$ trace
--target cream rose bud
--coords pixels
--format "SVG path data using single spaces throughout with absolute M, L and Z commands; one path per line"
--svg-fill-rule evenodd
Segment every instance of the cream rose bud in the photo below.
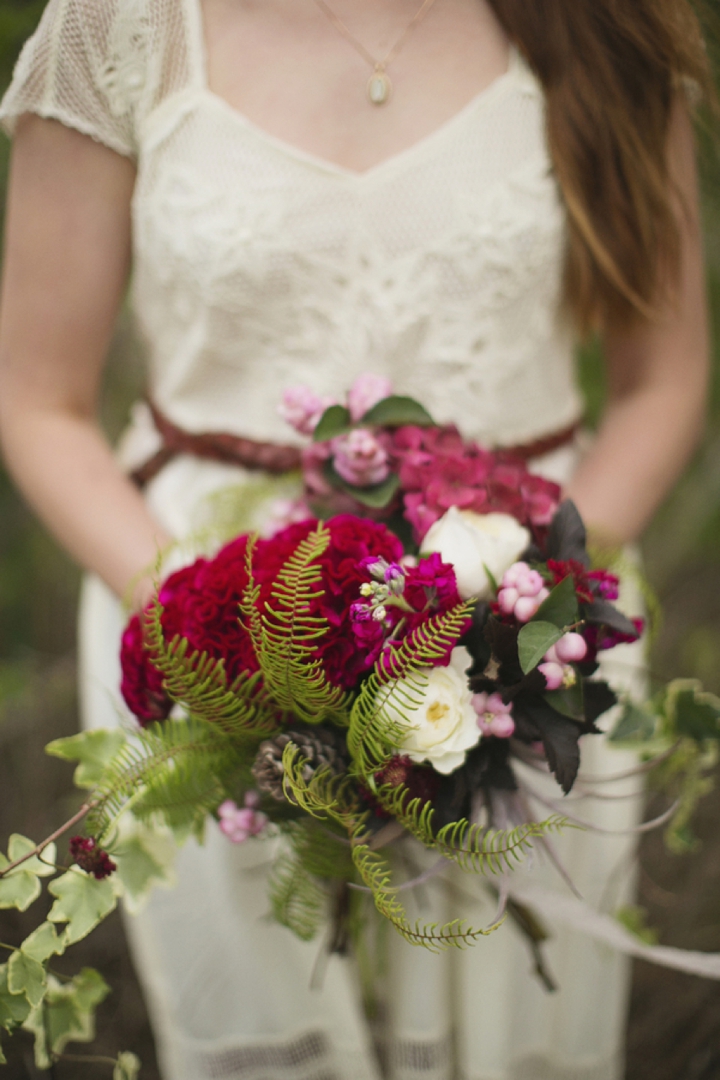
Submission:
M 440 773 L 448 775 L 463 764 L 467 751 L 478 743 L 481 737 L 465 671 L 472 665 L 472 659 L 464 646 L 453 649 L 450 666 L 425 669 L 428 682 L 421 702 L 417 703 L 418 691 L 411 681 L 401 680 L 383 710 L 387 718 L 408 728 L 408 733 L 397 749 L 415 762 L 428 762 Z
M 511 516 L 503 513 L 480 514 L 452 506 L 445 515 L 432 525 L 421 545 L 421 553 L 438 552 L 444 561 L 453 565 L 460 595 L 464 599 L 475 597 L 490 599 L 492 588 L 485 566 L 498 582 L 530 544 L 531 534 Z

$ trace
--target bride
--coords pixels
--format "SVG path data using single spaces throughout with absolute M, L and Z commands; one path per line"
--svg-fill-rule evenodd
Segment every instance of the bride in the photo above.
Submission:
M 288 442 L 276 405 L 284 389 L 298 383 L 338 398 L 361 371 L 376 371 L 484 444 L 516 448 L 536 469 L 562 481 L 597 535 L 624 542 L 636 538 L 688 458 L 702 425 L 708 353 L 690 104 L 708 84 L 702 41 L 685 0 L 194 0 L 51 0 L 38 30 L 23 52 L 0 115 L 15 139 L 8 209 L 0 342 L 0 427 L 6 460 L 20 487 L 62 543 L 88 571 L 81 612 L 81 673 L 85 724 L 117 723 L 120 597 L 136 606 L 146 601 L 157 550 L 207 524 L 212 491 L 254 483 L 244 467 L 162 448 L 165 420 L 185 432 L 229 432 L 262 442 Z M 617 1080 L 621 1075 L 627 968 L 624 959 L 555 924 L 548 957 L 562 988 L 552 996 L 532 980 L 522 944 L 507 926 L 467 953 L 435 957 L 390 939 L 382 1007 L 371 1024 L 362 1010 L 354 962 L 333 957 L 321 989 L 309 989 L 317 948 L 264 921 L 266 842 L 237 851 L 211 829 L 203 848 L 191 843 L 180 852 L 177 889 L 160 893 L 127 924 L 153 1018 L 165 1080 L 421 1080 Z M 138 406 L 118 455 L 105 444 L 94 414 L 102 364 L 132 269 L 133 308 L 149 352 L 148 389 L 156 412 Z M 603 336 L 609 403 L 591 447 L 579 432 L 582 407 L 572 368 L 577 336 L 597 327 Z M 585 899 L 599 906 L 629 841 L 603 837 L 565 854 Z M 612 805 L 585 814 L 622 831 L 637 812 Z M 600 745 L 590 767 L 615 772 L 618 759 Z M 128 475 L 139 467 L 147 483 L 142 493 Z

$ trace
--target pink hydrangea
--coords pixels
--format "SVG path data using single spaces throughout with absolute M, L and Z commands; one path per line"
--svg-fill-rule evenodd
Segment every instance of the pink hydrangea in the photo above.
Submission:
M 308 387 L 303 385 L 299 385 L 285 390 L 278 411 L 283 420 L 301 434 L 306 435 L 312 435 L 324 411 L 334 403 L 332 398 L 325 396 L 321 397 Z
M 268 823 L 268 819 L 266 815 L 257 809 L 260 800 L 257 792 L 249 792 L 245 795 L 243 808 L 238 807 L 236 803 L 230 799 L 224 801 L 218 809 L 220 830 L 234 843 L 242 843 L 263 832 Z
M 359 487 L 366 487 L 381 483 L 389 475 L 390 467 L 387 451 L 373 432 L 368 429 L 358 428 L 334 440 L 332 446 L 335 470 L 346 483 Z

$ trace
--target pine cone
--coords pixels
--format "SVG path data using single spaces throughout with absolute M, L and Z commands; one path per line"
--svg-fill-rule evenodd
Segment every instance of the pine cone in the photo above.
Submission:
M 294 743 L 307 761 L 303 769 L 303 778 L 307 783 L 320 767 L 328 767 L 334 775 L 339 775 L 346 770 L 349 760 L 343 734 L 327 728 L 297 727 L 264 741 L 259 748 L 252 770 L 258 789 L 279 801 L 287 801 L 283 788 L 283 773 L 282 760 L 283 752 L 288 743 Z

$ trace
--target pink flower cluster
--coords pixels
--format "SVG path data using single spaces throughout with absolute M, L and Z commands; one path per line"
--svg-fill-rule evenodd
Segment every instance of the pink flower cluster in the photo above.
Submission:
M 455 426 L 431 427 L 404 426 L 393 432 L 391 456 L 398 471 L 404 497 L 405 515 L 413 527 L 416 540 L 420 542 L 431 526 L 453 506 L 478 513 L 503 512 L 516 518 L 539 538 L 552 519 L 560 500 L 560 488 L 554 483 L 529 473 L 523 462 L 503 453 L 486 451 L 475 442 L 464 440 Z
M 234 843 L 238 844 L 262 833 L 269 822 L 267 816 L 257 809 L 260 803 L 260 797 L 257 792 L 251 791 L 245 794 L 243 808 L 238 807 L 236 803 L 230 799 L 224 801 L 218 809 L 220 830 Z
M 541 605 L 550 593 L 541 574 L 522 561 L 514 564 L 505 572 L 498 595 L 498 604 L 502 614 L 515 617 L 518 622 L 526 623 L 536 614 Z
M 568 632 L 553 646 L 545 653 L 544 662 L 538 665 L 538 670 L 544 675 L 548 690 L 555 690 L 562 687 L 574 685 L 577 678 L 571 665 L 582 662 L 588 655 L 588 647 L 582 635 L 574 632 Z
M 515 722 L 512 716 L 512 705 L 504 703 L 499 692 L 490 693 L 482 692 L 473 696 L 472 701 L 473 708 L 477 714 L 477 723 L 483 735 L 490 735 L 499 738 L 510 738 L 515 732 Z

